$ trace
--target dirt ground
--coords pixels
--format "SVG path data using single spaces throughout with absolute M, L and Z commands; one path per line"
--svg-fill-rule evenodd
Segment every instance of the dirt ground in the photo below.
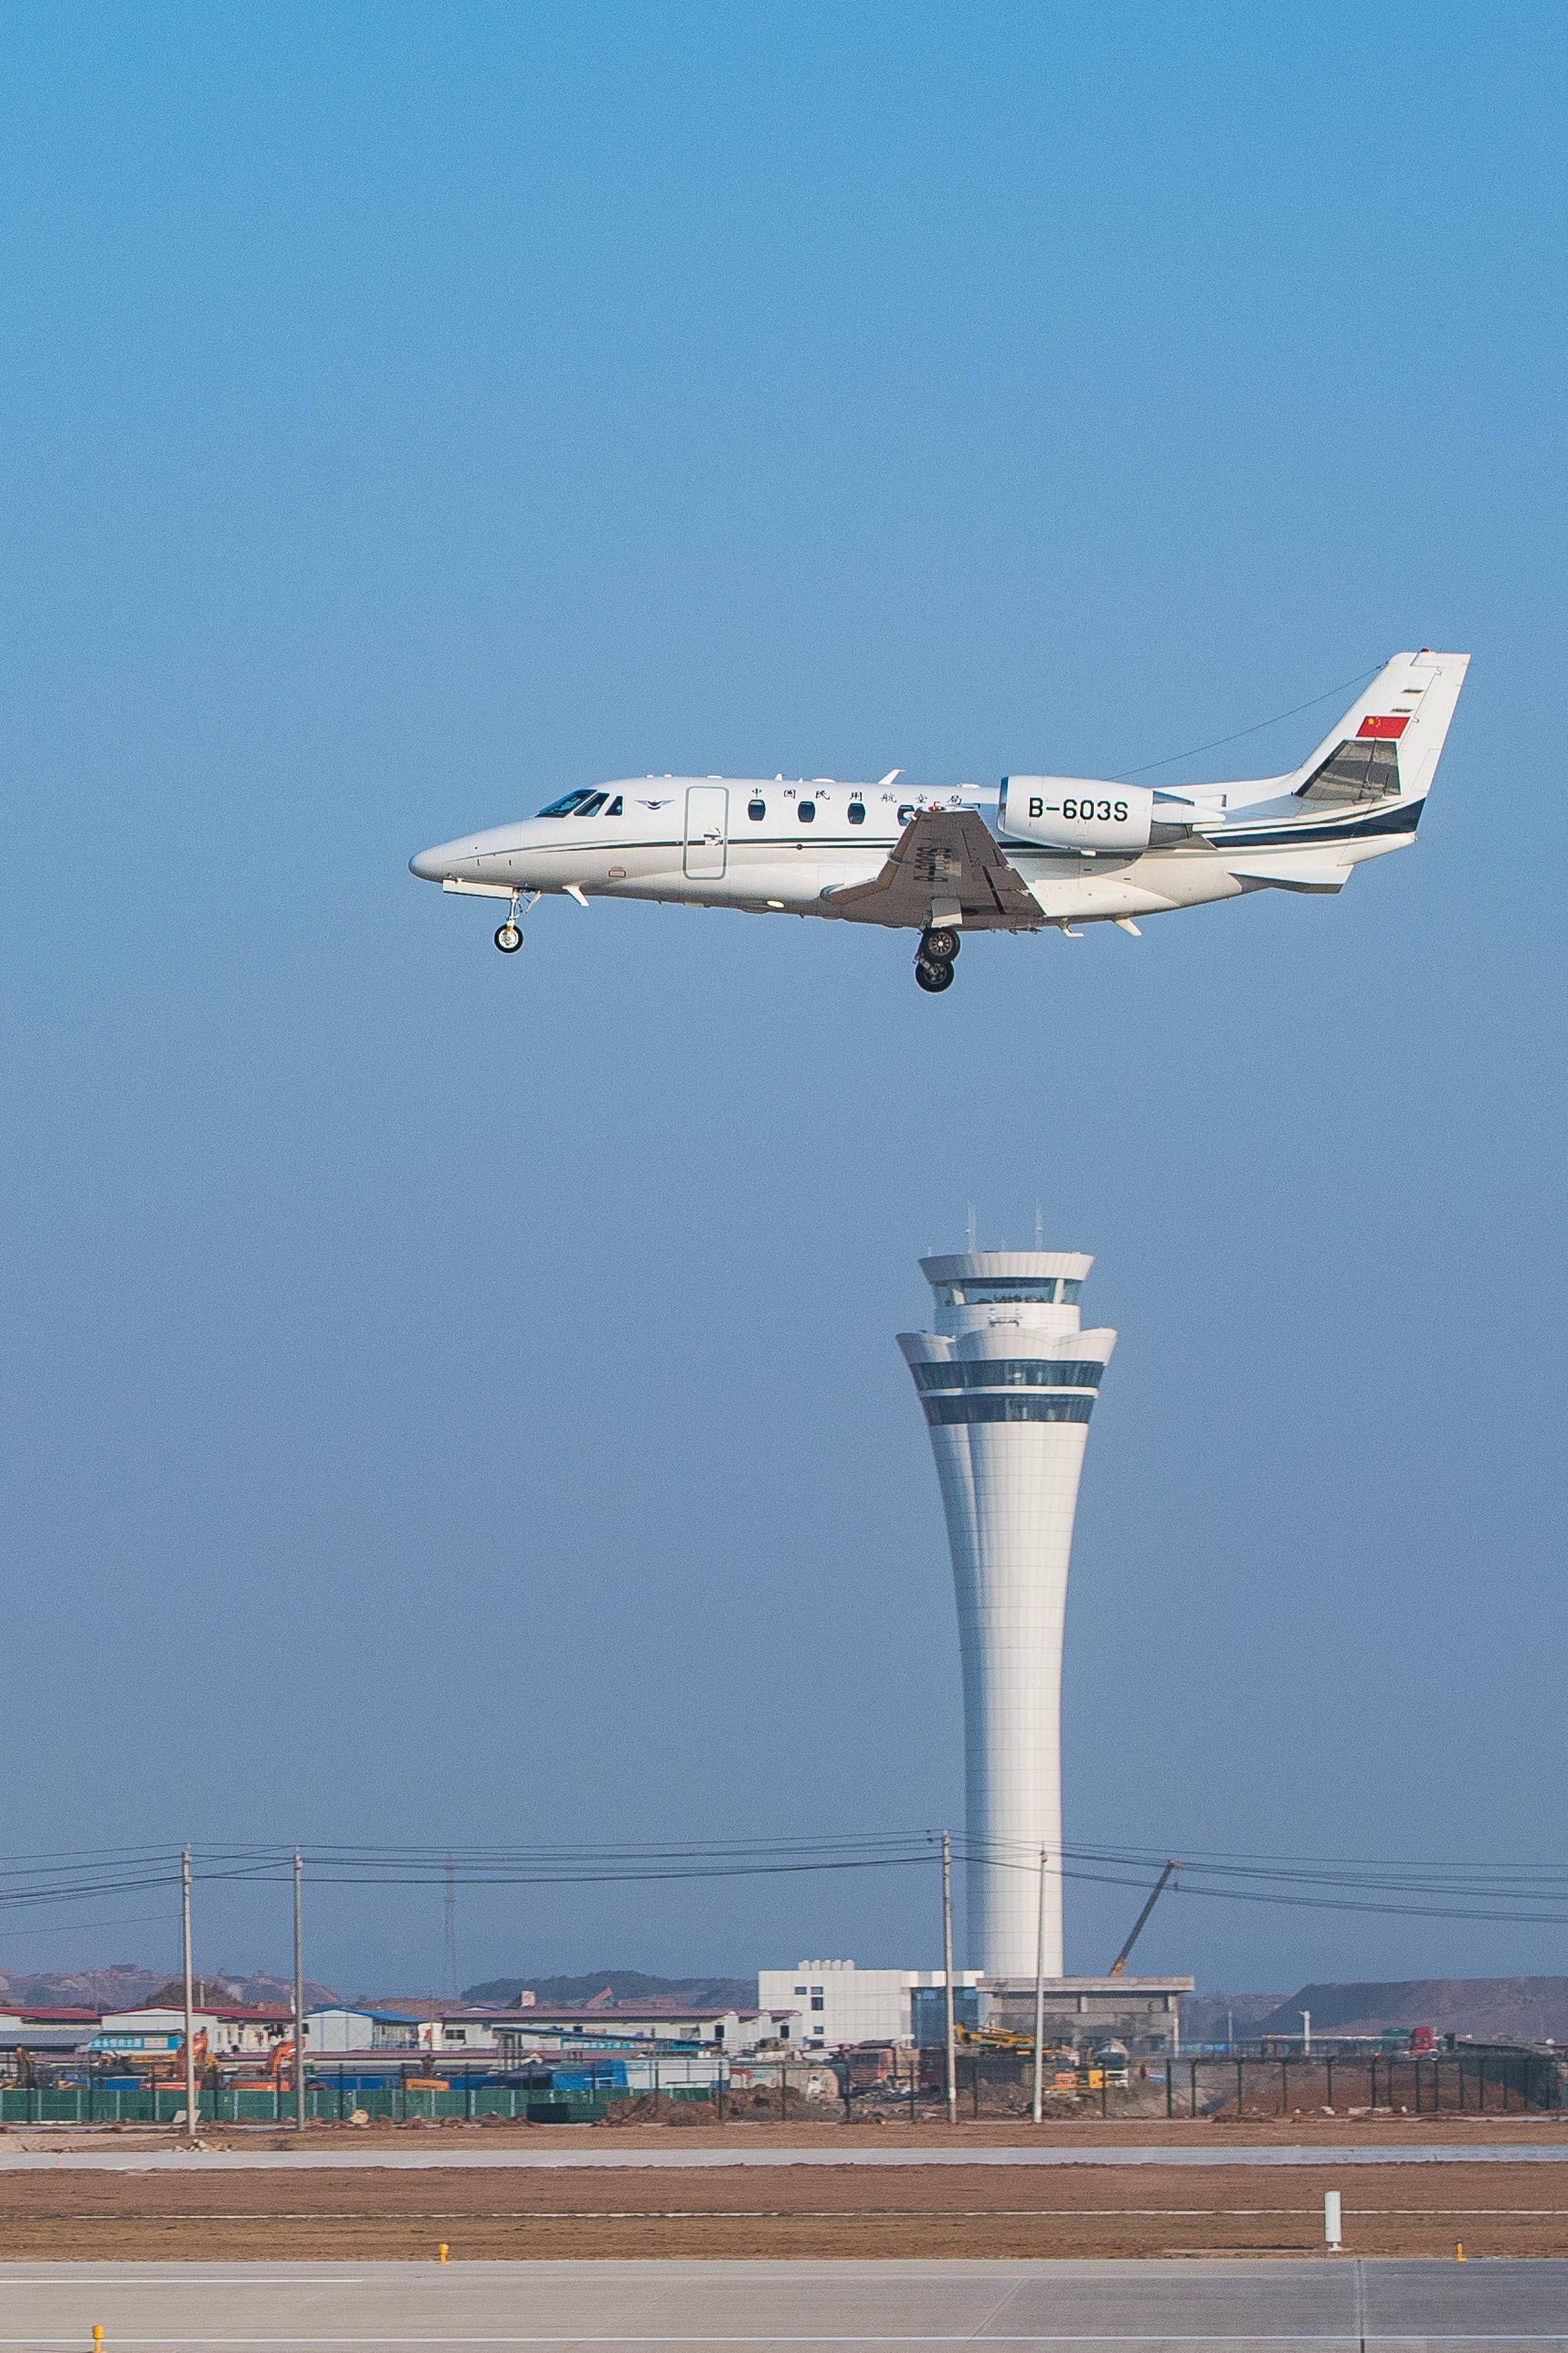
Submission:
M 1451 2256 L 1461 2240 L 1468 2255 L 1568 2255 L 1568 2168 L 1523 2161 L 1503 2167 L 1255 2168 L 743 2168 L 678 2172 L 615 2168 L 531 2171 L 360 2169 L 185 2174 L 0 2172 L 0 2260 L 430 2260 L 444 2241 L 451 2258 L 1160 2256 L 1196 2253 L 1303 2253 L 1321 2248 L 1323 2191 L 1341 2189 L 1348 2253 Z
M 277 2151 L 395 2148 L 546 2148 L 561 2153 L 589 2147 L 598 2161 L 606 2150 L 669 2147 L 743 2150 L 871 2148 L 1152 2147 L 1378 2146 L 1394 2147 L 1527 2145 L 1568 2139 L 1568 2111 L 1415 2117 L 1387 2112 L 1298 2112 L 1270 2119 L 1102 2119 L 1097 2115 L 1041 2124 L 988 2117 L 976 2122 L 873 2125 L 836 2121 L 741 2122 L 679 2126 L 549 2126 L 501 2121 L 310 2126 L 301 2136 L 289 2126 L 207 2125 L 201 2130 L 204 2148 Z M 0 2129 L 0 2150 L 96 2150 L 105 2155 L 172 2149 L 182 2142 L 179 2131 L 135 2126 L 16 2126 Z

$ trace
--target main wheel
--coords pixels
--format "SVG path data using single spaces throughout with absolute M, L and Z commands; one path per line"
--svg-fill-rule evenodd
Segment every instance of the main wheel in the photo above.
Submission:
M 927 929 L 922 937 L 921 953 L 926 959 L 952 964 L 960 951 L 961 940 L 957 928 L 944 927 Z
M 952 986 L 954 976 L 953 967 L 951 962 L 923 955 L 916 960 L 914 967 L 915 979 L 921 989 L 929 993 L 940 993 Z
M 522 944 L 522 935 L 521 930 L 514 924 L 509 922 L 500 926 L 494 934 L 495 944 L 501 952 L 509 954 L 517 952 Z

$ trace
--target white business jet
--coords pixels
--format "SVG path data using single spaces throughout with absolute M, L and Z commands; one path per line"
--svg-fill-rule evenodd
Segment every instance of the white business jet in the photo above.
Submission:
M 1163 789 L 1111 781 L 1012 774 L 995 790 L 901 785 L 898 769 L 874 783 L 662 776 L 622 780 L 567 792 L 531 818 L 455 839 L 415 856 L 411 871 L 451 892 L 509 902 L 495 944 L 507 954 L 521 946 L 519 910 L 542 894 L 650 901 L 821 917 L 917 931 L 916 982 L 933 994 L 951 987 L 962 933 L 1112 923 L 1135 934 L 1138 918 L 1268 888 L 1336 893 L 1358 863 L 1411 845 L 1470 658 L 1425 649 L 1395 656 L 1300 768 L 1251 782 Z

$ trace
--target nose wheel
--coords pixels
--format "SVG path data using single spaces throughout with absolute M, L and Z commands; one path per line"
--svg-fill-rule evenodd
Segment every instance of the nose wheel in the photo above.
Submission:
M 952 987 L 954 977 L 953 965 L 961 946 L 959 933 L 953 927 L 931 926 L 923 931 L 914 966 L 917 985 L 926 993 L 940 993 Z
M 495 946 L 503 954 L 514 954 L 522 946 L 523 935 L 517 921 L 522 892 L 514 890 L 510 895 L 510 905 L 508 916 L 494 934 Z

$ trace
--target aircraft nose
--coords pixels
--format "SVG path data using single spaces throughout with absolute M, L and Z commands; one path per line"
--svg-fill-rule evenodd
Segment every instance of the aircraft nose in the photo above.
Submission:
M 417 853 L 409 861 L 410 871 L 416 878 L 434 881 L 442 881 L 447 860 L 445 846 L 437 846 Z

